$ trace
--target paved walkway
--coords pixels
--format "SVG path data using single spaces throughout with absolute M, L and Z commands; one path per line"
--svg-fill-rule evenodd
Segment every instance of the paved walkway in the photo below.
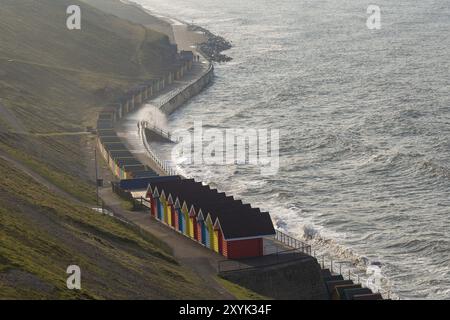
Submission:
M 234 299 L 236 298 L 232 295 L 217 282 L 217 266 L 220 261 L 225 260 L 222 256 L 217 254 L 175 231 L 157 221 L 152 219 L 149 212 L 133 212 L 125 210 L 121 207 L 122 202 L 118 196 L 114 194 L 110 188 L 103 188 L 100 192 L 101 197 L 106 204 L 113 210 L 116 216 L 139 226 L 167 244 L 172 249 L 175 259 L 183 266 L 194 272 L 202 281 L 207 287 L 217 292 L 222 299 Z
M 160 174 L 165 175 L 160 169 L 160 167 L 150 157 L 142 139 L 143 137 L 138 127 L 139 122 L 146 121 L 159 127 L 163 126 L 160 122 L 165 122 L 166 115 L 159 110 L 159 108 L 163 102 L 173 95 L 173 93 L 184 88 L 198 79 L 207 72 L 209 65 L 208 63 L 198 62 L 193 65 L 192 70 L 188 72 L 182 80 L 173 82 L 175 83 L 169 85 L 156 97 L 147 101 L 144 105 L 129 114 L 123 119 L 115 125 L 115 129 L 119 137 L 121 137 L 125 145 L 141 162 L 149 166 Z

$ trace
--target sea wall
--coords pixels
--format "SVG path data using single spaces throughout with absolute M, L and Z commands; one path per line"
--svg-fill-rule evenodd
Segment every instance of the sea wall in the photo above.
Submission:
M 324 300 L 328 299 L 326 288 L 322 279 L 321 269 L 316 259 L 312 258 L 306 259 L 260 268 L 254 268 L 247 270 L 242 270 L 223 273 L 221 277 L 227 280 L 249 289 L 259 294 L 276 299 L 287 300 Z
M 200 78 L 193 82 L 183 89 L 175 94 L 174 96 L 169 99 L 160 106 L 160 110 L 166 114 L 170 114 L 193 97 L 198 94 L 212 82 L 214 77 L 214 68 L 211 62 L 208 69 Z
M 115 123 L 119 121 L 128 114 L 139 108 L 149 100 L 156 97 L 169 85 L 175 80 L 180 80 L 186 72 L 192 69 L 193 61 L 193 55 L 191 59 L 180 59 L 180 61 L 173 69 L 160 78 L 147 81 L 131 89 L 121 97 L 111 104 L 101 110 L 98 115 L 96 132 L 97 134 L 97 147 L 114 174 L 119 179 L 126 179 L 150 177 L 157 176 L 160 171 L 168 173 L 162 162 L 150 152 L 158 168 L 145 165 L 134 156 L 127 148 L 115 130 Z M 196 81 L 183 91 L 189 92 L 197 90 L 204 81 Z M 181 99 L 175 95 L 170 100 L 178 101 Z M 187 95 L 187 93 L 179 92 L 182 94 Z

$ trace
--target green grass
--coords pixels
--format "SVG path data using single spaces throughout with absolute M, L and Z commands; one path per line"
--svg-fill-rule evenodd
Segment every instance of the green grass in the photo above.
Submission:
M 144 25 L 150 25 L 156 23 L 160 23 L 160 21 L 154 21 L 156 20 L 153 16 L 149 15 L 143 11 L 135 5 L 124 6 L 120 0 L 80 0 L 103 11 L 124 19 L 138 23 Z
M 224 279 L 220 277 L 217 277 L 217 281 L 229 292 L 239 300 L 270 300 L 270 298 L 261 295 L 249 289 L 243 287 Z
M 177 299 L 190 298 L 204 299 L 213 296 L 193 274 L 178 265 L 167 246 L 151 235 L 108 216 L 98 214 L 89 209 L 78 206 L 47 191 L 24 174 L 9 166 L 7 162 L 0 160 L 0 174 L 4 183 L 0 186 L 0 223 L 2 227 L 0 231 L 1 244 L 0 249 L 0 299 L 28 298 L 33 299 L 76 299 L 173 298 Z M 67 289 L 65 283 L 67 277 L 65 270 L 69 264 L 80 265 L 82 272 L 82 291 L 72 291 Z
M 87 176 L 80 173 L 86 170 L 84 166 L 85 159 L 81 153 L 76 151 L 82 149 L 79 145 L 73 149 L 74 144 L 65 145 L 57 140 L 63 141 L 67 138 L 62 138 L 46 137 L 48 138 L 25 137 L 16 135 L 0 134 L 1 140 L 0 145 L 0 149 L 7 153 L 18 161 L 43 177 L 69 194 L 86 203 L 94 204 L 96 200 L 95 191 L 93 184 L 88 182 Z

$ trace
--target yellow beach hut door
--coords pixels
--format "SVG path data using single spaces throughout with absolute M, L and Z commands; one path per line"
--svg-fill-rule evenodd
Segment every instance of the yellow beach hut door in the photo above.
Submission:
M 195 210 L 193 206 L 192 206 L 190 211 L 189 214 L 189 236 L 192 238 L 194 238 L 194 222 Z
M 220 242 L 219 232 L 221 232 L 221 228 L 220 225 L 219 220 L 216 219 L 216 221 L 214 225 L 213 232 L 213 250 L 218 253 L 219 253 L 219 240 Z
M 214 230 L 213 233 L 213 249 L 215 252 L 219 252 L 219 247 L 218 238 L 219 238 L 218 234 L 218 230 Z
M 171 207 L 166 201 L 166 224 L 170 226 L 172 225 L 172 220 L 171 222 L 172 214 Z
M 167 224 L 170 226 L 172 226 L 173 223 L 172 218 L 172 212 L 173 200 L 171 195 L 170 193 L 166 202 L 167 212 Z

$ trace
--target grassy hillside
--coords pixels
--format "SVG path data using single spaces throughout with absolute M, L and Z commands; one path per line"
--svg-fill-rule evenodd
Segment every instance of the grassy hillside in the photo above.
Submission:
M 90 5 L 103 11 L 111 14 L 122 19 L 147 26 L 151 29 L 156 30 L 169 36 L 170 40 L 174 43 L 174 34 L 171 26 L 169 22 L 163 20 L 147 14 L 141 6 L 132 1 L 122 0 L 80 0 Z M 123 5 L 124 1 L 125 2 L 131 5 Z
M 32 164 L 42 174 L 75 195 L 86 199 L 94 199 L 86 168 L 87 154 L 85 150 L 89 139 L 84 135 L 68 136 L 57 134 L 85 131 L 86 127 L 95 125 L 96 114 L 102 107 L 113 101 L 127 89 L 148 79 L 158 77 L 173 61 L 169 51 L 170 44 L 167 36 L 101 11 L 77 0 L 4 0 L 0 4 L 0 149 L 28 164 Z M 67 30 L 66 25 L 66 8 L 70 5 L 80 5 L 82 12 L 81 30 Z
M 169 42 L 167 37 L 138 25 L 120 19 L 95 9 L 80 1 L 58 0 L 42 0 L 38 1 L 26 0 L 5 0 L 1 2 L 0 19 L 0 95 L 5 106 L 20 117 L 32 132 L 45 132 L 57 130 L 71 130 L 80 129 L 85 123 L 85 111 L 106 103 L 134 83 L 160 76 L 162 71 L 172 62 L 168 50 Z M 70 5 L 80 5 L 82 12 L 81 30 L 67 30 L 66 25 L 66 8 Z
M 165 245 L 153 237 L 110 217 L 98 214 L 80 203 L 93 204 L 95 197 L 92 176 L 88 171 L 88 165 L 92 160 L 92 137 L 84 133 L 86 126 L 93 125 L 97 111 L 135 84 L 160 75 L 171 63 L 168 38 L 159 33 L 102 12 L 76 0 L 1 0 L 0 5 L 0 298 L 62 299 L 71 298 L 121 299 L 148 298 L 213 298 L 215 293 L 209 291 L 188 271 L 178 265 Z M 78 264 L 82 271 L 82 292 L 72 291 L 66 289 L 66 267 L 71 264 Z M 66 9 L 69 4 L 82 7 L 82 31 L 69 31 L 66 27 Z M 40 180 L 25 174 L 30 170 L 65 192 L 66 196 L 49 191 Z M 14 166 L 2 159 L 2 154 L 18 162 Z
M 129 2 L 131 5 L 124 6 L 122 0 L 80 0 L 94 7 L 123 19 L 144 25 L 151 25 L 156 23 L 160 24 L 162 22 L 160 20 L 146 13 L 139 8 L 138 5 L 132 2 L 133 1 Z
M 0 188 L 0 236 L 1 240 L 0 253 L 0 298 L 94 298 L 98 299 L 111 298 L 152 298 L 207 298 L 215 295 L 200 285 L 195 277 L 176 263 L 167 248 L 159 241 L 146 234 L 141 234 L 138 230 L 108 216 L 98 214 L 91 210 L 73 204 L 54 195 L 21 172 L 13 168 L 0 158 L 0 174 L 2 181 Z M 80 265 L 82 275 L 82 291 L 71 291 L 66 288 L 66 267 L 72 264 Z

